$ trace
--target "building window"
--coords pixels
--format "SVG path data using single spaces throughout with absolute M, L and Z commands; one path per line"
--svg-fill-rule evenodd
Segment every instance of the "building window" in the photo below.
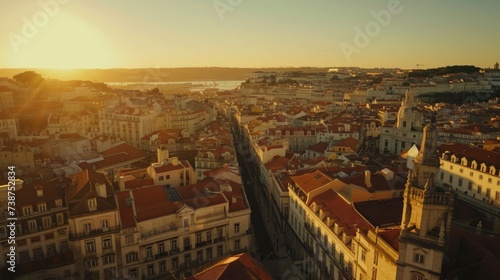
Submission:
M 366 260 L 366 251 L 364 250 L 362 250 L 361 254 L 361 258 L 362 262 L 365 262 Z
M 29 253 L 28 251 L 21 251 L 20 253 L 19 251 L 19 255 L 20 261 L 21 263 L 28 262 L 30 260 Z
M 223 256 L 223 245 L 218 245 L 217 248 L 217 257 L 219 257 Z
M 33 232 L 37 230 L 37 224 L 36 220 L 32 220 L 28 221 L 28 227 L 30 232 Z
M 495 200 L 500 201 L 500 191 L 497 191 L 495 194 Z
M 47 246 L 47 256 L 52 256 L 56 254 L 56 248 L 55 244 L 51 244 Z
M 135 252 L 129 252 L 126 256 L 127 263 L 133 262 L 137 261 L 138 257 L 138 254 Z
M 90 198 L 92 199 L 88 199 L 87 202 L 88 207 L 88 211 L 96 211 L 97 209 L 97 202 L 96 198 Z
M 200 244 L 202 242 L 201 239 L 201 233 L 196 233 L 195 238 L 196 242 L 195 240 L 196 244 Z
M 43 258 L 43 251 L 41 247 L 40 247 L 33 249 L 33 255 L 34 259 L 39 259 Z
M 166 272 L 166 263 L 167 262 L 163 261 L 159 263 L 159 273 L 161 274 L 165 274 Z
M 462 177 L 461 179 L 460 177 L 458 181 L 458 186 L 461 187 L 462 187 L 463 181 Z
M 93 259 L 88 259 L 86 262 L 86 267 L 89 268 L 96 267 L 98 264 L 98 259 L 96 258 L 91 258 Z
M 188 250 L 191 249 L 190 243 L 190 239 L 189 237 L 185 237 L 183 240 L 184 250 Z
M 176 257 L 172 259 L 172 268 L 174 269 L 178 269 L 178 263 L 179 265 L 178 260 L 178 258 Z
M 25 207 L 21 208 L 23 209 L 23 214 L 24 216 L 31 215 L 32 211 L 32 207 L 30 206 Z
M 104 269 L 104 279 L 113 279 L 114 277 L 114 268 L 106 268 L 108 269 Z
M 64 222 L 64 214 L 62 213 L 58 213 L 57 215 L 56 213 L 56 217 L 57 223 L 58 225 L 62 225 Z
M 43 220 L 43 226 L 45 229 L 50 228 L 52 224 L 51 218 L 50 216 L 48 217 L 43 217 L 42 222 Z
M 146 259 L 151 259 L 153 257 L 152 248 L 153 247 L 149 246 L 147 247 L 146 248 Z
M 92 223 L 85 223 L 84 225 L 84 229 L 85 233 L 90 233 L 91 229 L 92 229 L 91 224 Z
M 239 233 L 240 229 L 240 225 L 241 224 L 238 223 L 234 224 L 234 231 L 235 233 Z
M 147 266 L 148 276 L 154 276 L 154 265 L 149 265 Z
M 94 252 L 96 249 L 95 245 L 95 241 L 93 240 L 89 241 L 86 241 L 85 246 L 86 252 L 89 253 Z
M 110 264 L 115 262 L 115 256 L 114 254 L 111 254 L 103 256 L 103 263 L 106 264 Z
M 418 272 L 411 272 L 410 275 L 410 279 L 413 280 L 424 280 L 424 278 L 423 274 L 422 274 Z
M 47 208 L 46 203 L 40 203 L 42 204 L 38 204 L 38 210 L 39 212 L 43 212 L 47 211 Z
M 112 247 L 111 238 L 109 237 L 105 238 L 103 238 L 102 241 L 102 245 L 103 249 L 113 248 Z
M 449 183 L 452 183 L 453 181 L 453 175 L 450 174 L 449 177 Z
M 238 239 L 237 238 L 234 242 L 234 249 L 235 251 L 240 249 L 240 240 Z
M 171 250 L 177 250 L 177 240 L 173 239 L 175 240 L 171 240 Z
M 212 247 L 208 248 L 206 250 L 206 256 L 207 260 L 211 260 L 212 258 Z
M 482 190 L 482 186 L 480 185 L 478 185 L 477 189 L 477 193 L 480 194 L 481 194 Z
M 482 180 L 483 180 L 483 175 L 479 175 L 479 179 Z
M 421 254 L 415 253 L 414 256 L 414 262 L 418 263 L 422 263 L 423 264 L 425 260 L 425 256 Z
M 165 245 L 162 241 L 162 243 L 159 243 L 158 246 L 158 254 L 161 254 L 165 252 Z
M 158 177 L 159 181 L 163 181 L 164 180 L 164 176 L 159 176 L 159 179 Z
M 125 242 L 126 244 L 130 244 L 134 243 L 134 235 L 127 235 L 125 238 Z
M 138 273 L 136 268 L 132 268 L 134 269 L 129 269 L 128 274 L 129 274 L 129 278 L 132 279 L 136 279 L 138 277 Z
M 470 177 L 473 177 L 474 173 L 472 172 L 470 172 Z
M 491 190 L 492 189 L 488 188 L 487 187 L 485 195 L 487 199 L 488 198 L 489 199 L 491 195 Z
M 440 179 L 443 180 L 444 178 L 444 172 L 440 172 Z

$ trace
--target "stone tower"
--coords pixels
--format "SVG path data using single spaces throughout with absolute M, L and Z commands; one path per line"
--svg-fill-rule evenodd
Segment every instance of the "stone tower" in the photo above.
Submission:
M 401 226 L 397 275 L 397 279 L 439 279 L 447 240 L 449 235 L 453 206 L 453 195 L 450 191 L 435 185 L 435 178 L 439 172 L 440 163 L 437 151 L 437 131 L 436 126 L 434 122 L 424 127 L 422 143 L 419 153 L 414 161 L 414 167 L 409 175 L 404 194 L 404 203 Z

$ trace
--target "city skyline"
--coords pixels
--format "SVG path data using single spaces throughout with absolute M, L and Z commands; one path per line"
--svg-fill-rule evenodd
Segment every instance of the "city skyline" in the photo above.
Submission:
M 0 49 L 3 55 L 0 61 L 0 68 L 115 68 L 186 67 L 299 67 L 303 66 L 328 67 L 432 68 L 449 65 L 474 65 L 485 68 L 490 67 L 499 59 L 495 47 L 500 41 L 493 33 L 500 25 L 494 16 L 500 4 L 491 2 L 485 5 L 463 1 L 413 1 L 409 0 L 367 1 L 315 1 L 311 4 L 300 1 L 275 1 L 271 3 L 264 1 L 225 0 L 189 1 L 155 1 L 147 5 L 137 2 L 122 3 L 117 1 L 100 2 L 96 1 L 43 0 L 27 2 L 1 2 L 2 10 L 9 11 L 0 21 L 4 41 L 0 39 Z

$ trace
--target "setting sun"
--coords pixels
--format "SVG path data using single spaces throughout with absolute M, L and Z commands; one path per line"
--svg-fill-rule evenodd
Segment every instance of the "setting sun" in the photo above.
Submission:
M 46 25 L 36 29 L 36 34 L 27 42 L 19 47 L 20 51 L 10 58 L 11 64 L 18 67 L 59 68 L 67 69 L 74 68 L 105 68 L 110 67 L 114 64 L 112 48 L 106 37 L 102 35 L 100 31 L 92 26 L 89 22 L 83 21 L 69 14 L 60 13 L 55 17 L 50 19 Z

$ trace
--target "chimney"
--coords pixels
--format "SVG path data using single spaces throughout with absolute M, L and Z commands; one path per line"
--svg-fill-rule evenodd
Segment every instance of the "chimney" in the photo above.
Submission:
M 125 180 L 124 176 L 119 176 L 118 184 L 119 188 L 121 191 L 125 189 Z
M 365 170 L 364 172 L 365 176 L 365 185 L 368 187 L 366 188 L 370 188 L 372 187 L 371 180 L 371 172 L 369 170 Z
M 98 196 L 105 198 L 107 198 L 106 185 L 102 183 L 96 183 L 95 186 L 96 191 Z
M 179 161 L 177 157 L 172 157 L 170 163 L 175 166 L 177 166 L 179 163 Z

